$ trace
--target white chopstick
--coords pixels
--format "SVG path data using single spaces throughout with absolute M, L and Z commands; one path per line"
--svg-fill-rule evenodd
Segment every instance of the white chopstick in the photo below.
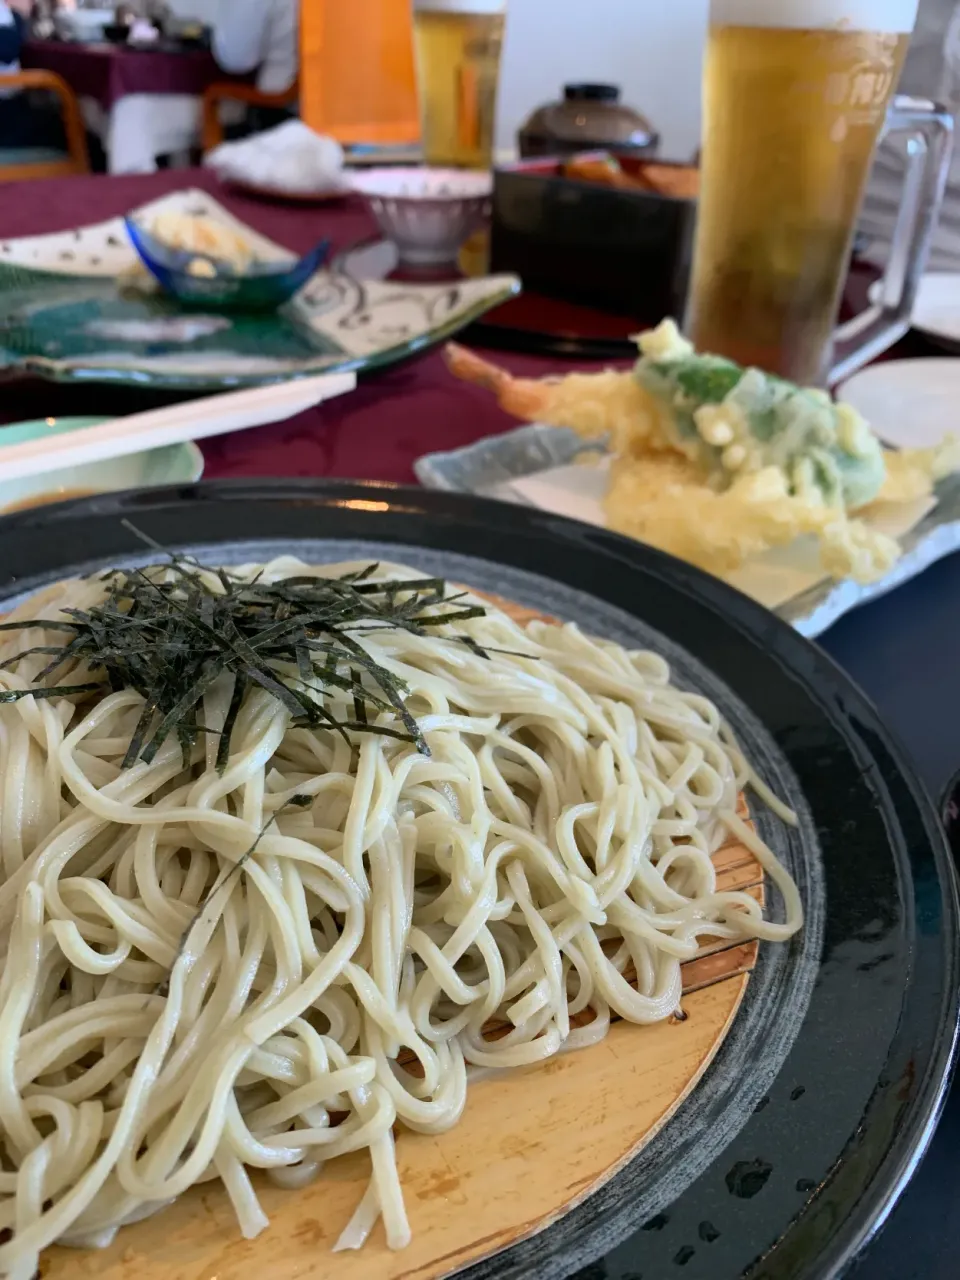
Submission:
M 200 439 L 285 420 L 325 400 L 354 390 L 357 377 L 352 373 L 335 373 L 243 390 L 111 420 L 96 426 L 3 447 L 3 432 L 0 428 L 0 483 L 66 468 L 90 464 L 163 446 Z

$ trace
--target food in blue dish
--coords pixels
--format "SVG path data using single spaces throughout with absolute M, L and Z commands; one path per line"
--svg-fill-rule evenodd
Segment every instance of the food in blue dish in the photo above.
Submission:
M 128 232 L 142 264 L 164 292 L 187 304 L 243 311 L 274 310 L 290 300 L 321 269 L 329 253 L 330 241 L 325 239 L 301 259 L 263 260 L 240 232 L 210 218 L 168 213 L 155 219 L 149 227 L 130 216 L 126 220 Z

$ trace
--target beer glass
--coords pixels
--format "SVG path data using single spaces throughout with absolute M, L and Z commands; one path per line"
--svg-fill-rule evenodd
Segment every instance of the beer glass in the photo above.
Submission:
M 937 217 L 952 146 L 952 119 L 932 105 L 899 98 L 889 107 L 916 17 L 917 0 L 712 0 L 705 66 L 701 192 L 686 329 L 698 348 L 810 385 L 847 375 L 896 340 L 907 329 L 919 279 Z M 907 178 L 884 293 L 886 301 L 836 332 L 838 363 L 830 370 L 834 330 L 858 213 L 878 139 L 897 129 L 909 132 Z
M 414 39 L 420 99 L 422 145 L 426 164 L 486 170 L 492 165 L 497 91 L 507 0 L 414 0 Z

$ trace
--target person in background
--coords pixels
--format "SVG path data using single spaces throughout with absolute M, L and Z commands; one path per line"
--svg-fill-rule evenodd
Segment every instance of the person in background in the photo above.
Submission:
M 0 88 L 0 149 L 18 150 L 40 148 L 61 150 L 64 146 L 64 132 L 59 111 L 52 103 L 48 106 L 33 106 L 24 93 L 15 90 Z M 17 74 L 20 70 L 20 55 L 22 46 L 29 34 L 29 21 L 33 8 L 33 0 L 0 0 L 0 76 Z
M 951 113 L 960 132 L 960 0 L 920 0 L 916 27 L 908 52 L 898 89 L 898 93 L 935 100 Z M 880 146 L 868 186 L 858 231 L 870 241 L 862 256 L 880 265 L 885 264 L 894 229 L 905 176 L 906 158 L 903 140 L 894 137 Z M 929 264 L 932 270 L 960 270 L 960 141 L 958 137 L 948 178 L 939 224 L 935 233 Z
M 293 87 L 298 75 L 299 0 L 219 0 L 213 35 L 213 53 L 222 70 L 232 74 L 246 74 L 258 69 L 257 86 L 264 93 L 281 94 Z
M 0 75 L 11 75 L 20 71 L 20 51 L 28 30 L 28 20 L 32 5 L 32 0 L 0 0 Z

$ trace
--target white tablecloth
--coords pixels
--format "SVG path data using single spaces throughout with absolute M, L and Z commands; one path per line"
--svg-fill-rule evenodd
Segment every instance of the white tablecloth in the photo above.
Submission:
M 87 127 L 101 139 L 107 158 L 108 172 L 113 175 L 156 172 L 158 156 L 172 156 L 189 164 L 188 152 L 200 146 L 202 125 L 202 98 L 190 95 L 131 94 L 119 98 L 109 112 L 93 98 L 81 98 L 81 106 Z M 243 104 L 226 101 L 221 107 L 221 118 L 229 124 L 243 119 Z
M 93 98 L 80 99 L 86 125 L 101 138 L 106 153 L 109 174 L 149 173 L 157 171 L 157 156 L 189 152 L 201 142 L 202 98 L 189 95 L 132 94 L 119 98 L 109 112 Z

